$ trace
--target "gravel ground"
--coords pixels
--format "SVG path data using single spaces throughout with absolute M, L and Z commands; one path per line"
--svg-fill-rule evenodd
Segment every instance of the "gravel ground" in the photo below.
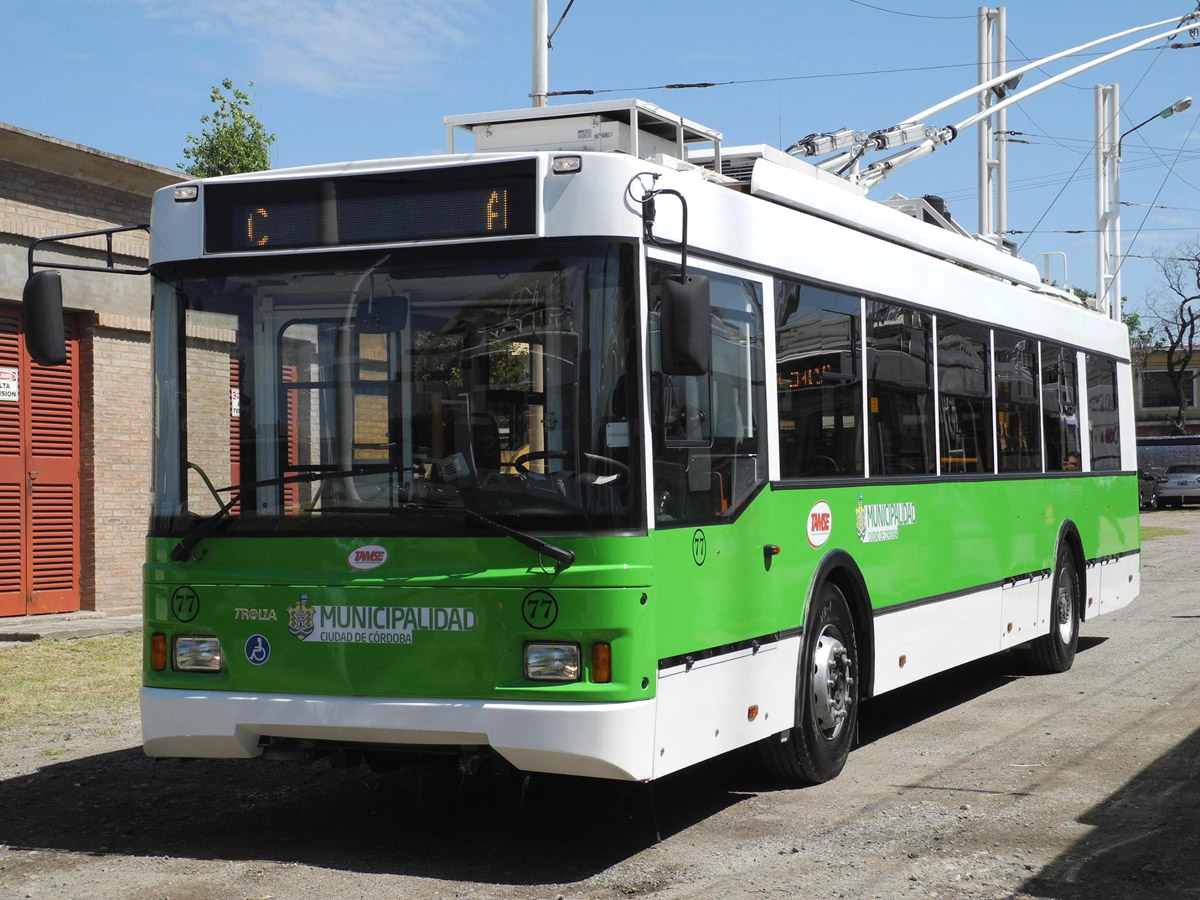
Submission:
M 679 898 L 772 897 L 917 898 L 1200 898 L 1200 542 L 1200 510 L 1148 512 L 1142 524 L 1185 529 L 1145 543 L 1142 596 L 1129 608 L 1084 625 L 1076 666 L 1063 676 L 1024 677 L 1014 656 L 975 663 L 864 705 L 861 740 L 842 776 L 827 786 L 781 790 L 763 779 L 751 754 L 730 755 L 646 787 L 547 777 L 533 777 L 523 801 L 515 778 L 462 783 L 455 772 L 404 770 L 383 774 L 264 762 L 150 760 L 141 755 L 135 701 L 115 715 L 81 715 L 69 723 L 71 739 L 37 728 L 0 734 L 0 898 L 353 898 Z

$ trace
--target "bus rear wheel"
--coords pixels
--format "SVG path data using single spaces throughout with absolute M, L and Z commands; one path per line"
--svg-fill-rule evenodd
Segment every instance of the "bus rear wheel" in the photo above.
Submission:
M 1049 633 L 1038 638 L 1029 645 L 1029 657 L 1032 669 L 1037 673 L 1050 674 L 1065 672 L 1071 668 L 1076 654 L 1079 635 L 1079 606 L 1080 586 L 1078 570 L 1074 555 L 1064 545 L 1059 551 L 1055 569 L 1050 612 L 1051 620 Z
M 854 623 L 845 597 L 834 584 L 825 583 L 814 596 L 816 605 L 805 635 L 798 677 L 795 726 L 788 731 L 766 739 L 759 745 L 764 765 L 772 776 L 791 783 L 816 784 L 831 780 L 843 770 L 857 730 L 859 690 L 858 683 L 859 668 Z

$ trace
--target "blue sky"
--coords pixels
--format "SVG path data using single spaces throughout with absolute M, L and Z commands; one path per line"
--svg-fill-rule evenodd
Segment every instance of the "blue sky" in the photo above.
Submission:
M 228 76 L 243 88 L 250 81 L 258 115 L 276 138 L 274 166 L 442 152 L 446 140 L 442 115 L 527 106 L 530 87 L 531 1 L 516 0 L 0 0 L 0 121 L 171 168 L 181 161 L 186 133 L 199 131 L 211 86 Z M 592 98 L 639 96 L 725 133 L 726 143 L 788 144 L 807 133 L 847 126 L 868 130 L 885 127 L 970 86 L 975 76 L 977 3 L 960 0 L 745 0 L 737 1 L 575 0 L 550 52 L 550 89 L 615 90 Z M 1070 283 L 1095 287 L 1095 200 L 1090 145 L 1093 135 L 1093 84 L 1120 82 L 1126 129 L 1185 95 L 1199 95 L 1200 48 L 1137 52 L 1035 97 L 1009 113 L 1009 127 L 1030 143 L 1009 145 L 1009 227 L 1040 233 L 1015 236 L 1026 258 L 1051 249 L 1068 252 Z M 1168 208 L 1122 207 L 1126 251 L 1141 256 L 1172 252 L 1200 230 L 1200 108 L 1200 103 L 1181 115 L 1151 123 L 1126 140 L 1122 173 L 1122 200 Z M 1190 1 L 1012 0 L 1007 5 L 1011 55 L 1039 56 L 1129 27 L 1188 13 Z M 941 194 L 959 221 L 976 228 L 974 131 L 929 158 L 912 164 L 874 189 L 871 196 Z M 1124 291 L 1135 306 L 1159 279 L 1153 261 L 1130 258 L 1123 269 Z M 932 117 L 937 126 L 962 120 L 975 111 L 972 100 Z M 698 81 L 740 82 L 702 90 L 662 90 L 653 86 Z M 551 25 L 568 0 L 550 0 Z

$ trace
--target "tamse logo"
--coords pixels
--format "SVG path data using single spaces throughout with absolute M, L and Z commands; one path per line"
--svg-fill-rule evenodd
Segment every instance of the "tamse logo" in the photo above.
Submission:
M 368 570 L 381 566 L 386 563 L 388 556 L 386 549 L 377 545 L 366 545 L 351 551 L 347 563 L 356 570 Z
M 817 501 L 810 511 L 806 525 L 807 538 L 812 547 L 817 548 L 823 545 L 828 539 L 832 530 L 832 517 L 830 508 L 825 501 Z

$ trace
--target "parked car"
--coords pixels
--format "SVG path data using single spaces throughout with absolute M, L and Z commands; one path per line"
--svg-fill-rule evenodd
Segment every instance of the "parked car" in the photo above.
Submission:
M 1163 475 L 1159 476 L 1156 487 L 1156 495 L 1159 505 L 1180 508 L 1188 500 L 1200 502 L 1200 462 L 1170 465 Z
M 1139 507 L 1144 510 L 1154 510 L 1158 507 L 1156 493 L 1158 477 L 1148 470 L 1140 470 L 1139 475 Z

